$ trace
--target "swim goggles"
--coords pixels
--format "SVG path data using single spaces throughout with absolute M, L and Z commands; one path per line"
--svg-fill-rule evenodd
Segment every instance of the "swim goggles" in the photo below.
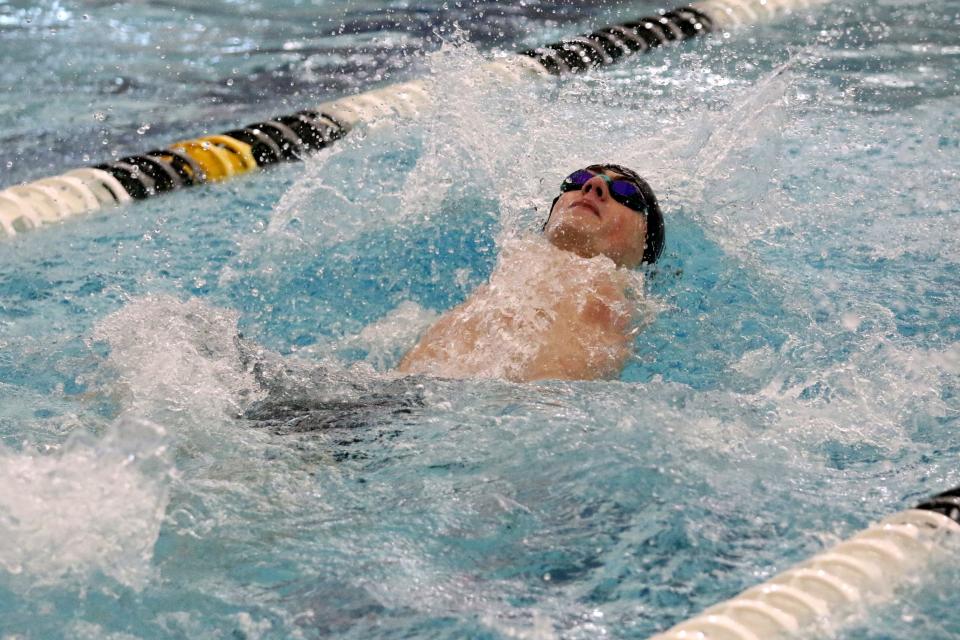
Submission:
M 606 175 L 593 173 L 585 168 L 574 172 L 565 178 L 560 187 L 561 193 L 581 190 L 588 181 L 598 175 L 606 181 L 610 195 L 614 200 L 639 213 L 646 213 L 648 206 L 638 186 L 627 180 L 613 179 Z

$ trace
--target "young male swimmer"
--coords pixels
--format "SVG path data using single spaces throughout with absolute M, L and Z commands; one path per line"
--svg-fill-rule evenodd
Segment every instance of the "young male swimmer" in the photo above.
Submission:
M 602 164 L 575 171 L 563 181 L 544 228 L 545 241 L 528 238 L 506 243 L 488 283 L 477 289 L 465 302 L 449 311 L 433 324 L 400 362 L 397 372 L 453 378 L 495 377 L 518 381 L 549 379 L 577 380 L 616 377 L 628 359 L 636 329 L 637 298 L 642 282 L 640 274 L 631 270 L 643 262 L 654 263 L 662 251 L 664 239 L 663 217 L 649 184 L 633 171 L 615 164 Z

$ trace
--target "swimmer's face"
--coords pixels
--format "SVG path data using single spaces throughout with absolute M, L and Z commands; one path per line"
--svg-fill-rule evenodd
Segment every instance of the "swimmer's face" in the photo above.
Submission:
M 559 248 L 573 252 L 585 258 L 591 258 L 601 254 L 610 258 L 619 266 L 630 268 L 637 266 L 643 258 L 646 233 L 646 216 L 618 202 L 611 196 L 608 183 L 604 175 L 613 180 L 629 179 L 610 169 L 594 172 L 595 176 L 584 183 L 581 189 L 563 192 L 552 210 L 544 231 L 545 235 L 550 242 Z

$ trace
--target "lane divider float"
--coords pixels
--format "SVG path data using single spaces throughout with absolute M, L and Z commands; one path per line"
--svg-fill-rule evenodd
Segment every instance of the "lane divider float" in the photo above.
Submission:
M 280 162 L 297 161 L 336 142 L 358 124 L 392 116 L 414 118 L 432 101 L 423 81 L 410 81 L 335 100 L 291 115 L 277 117 L 221 133 L 177 142 L 170 146 L 71 171 L 0 191 L 0 236 L 12 236 L 77 215 L 209 182 L 218 182 Z M 496 59 L 482 67 L 504 82 L 518 82 L 533 75 L 558 75 L 581 72 L 613 63 L 629 56 L 711 33 L 750 24 L 799 8 L 809 8 L 827 0 L 704 0 L 674 10 L 601 29 L 513 55 Z
M 960 534 L 960 486 L 937 495 L 914 508 L 889 516 L 847 540 L 728 600 L 709 608 L 699 615 L 654 636 L 649 640 L 768 640 L 815 632 L 823 622 L 835 622 L 859 603 L 888 594 L 912 572 L 922 568 L 942 546 L 943 536 Z

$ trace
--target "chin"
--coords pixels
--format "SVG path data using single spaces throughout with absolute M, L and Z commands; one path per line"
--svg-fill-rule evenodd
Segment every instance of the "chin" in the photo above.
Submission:
M 563 250 L 573 252 L 583 257 L 592 257 L 597 254 L 594 245 L 594 240 L 593 235 L 576 226 L 558 224 L 558 225 L 547 230 L 545 235 L 548 241 L 556 247 Z
M 591 211 L 582 212 L 572 212 L 568 210 L 564 212 L 562 216 L 557 216 L 548 227 L 548 233 L 569 235 L 586 236 L 595 234 L 599 220 Z

